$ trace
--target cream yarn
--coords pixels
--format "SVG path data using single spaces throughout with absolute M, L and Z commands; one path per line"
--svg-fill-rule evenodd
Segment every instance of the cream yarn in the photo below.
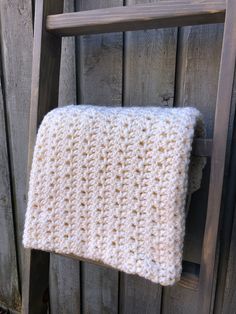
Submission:
M 188 172 L 194 129 L 198 128 L 197 136 L 203 133 L 200 112 L 193 108 L 113 108 L 81 105 L 77 106 L 73 105 L 56 109 L 46 115 L 39 129 L 35 147 L 29 186 L 28 203 L 23 241 L 25 247 L 67 254 L 72 254 L 82 258 L 100 262 L 127 273 L 137 274 L 161 285 L 172 285 L 180 278 L 185 224 L 185 202 L 188 186 Z M 200 178 L 199 171 L 194 176 Z

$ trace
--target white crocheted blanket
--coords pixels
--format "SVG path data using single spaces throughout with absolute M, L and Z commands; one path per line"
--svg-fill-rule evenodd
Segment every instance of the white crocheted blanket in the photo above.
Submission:
M 36 142 L 29 185 L 28 204 L 23 241 L 25 247 L 66 254 L 71 254 L 81 258 L 103 263 L 126 273 L 137 274 L 163 286 L 173 284 L 180 278 L 185 224 L 185 204 L 188 185 L 188 174 L 194 130 L 198 130 L 196 136 L 202 136 L 203 130 L 199 111 L 193 108 L 113 108 L 81 105 L 77 106 L 73 105 L 56 109 L 46 115 L 39 129 Z M 198 188 L 202 163 L 196 158 L 191 190 Z

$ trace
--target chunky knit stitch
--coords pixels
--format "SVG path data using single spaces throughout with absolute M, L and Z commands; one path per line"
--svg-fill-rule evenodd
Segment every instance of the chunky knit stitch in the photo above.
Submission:
M 28 204 L 23 241 L 25 247 L 72 255 L 102 263 L 127 273 L 137 274 L 161 285 L 172 285 L 180 278 L 185 224 L 185 203 L 188 186 L 188 174 L 192 142 L 194 134 L 194 130 L 198 130 L 196 136 L 202 135 L 203 130 L 199 111 L 193 108 L 112 108 L 82 105 L 78 106 L 71 105 L 53 110 L 45 116 L 38 132 L 35 148 L 29 185 Z M 195 172 L 192 189 L 196 189 L 199 184 L 199 171 Z M 197 158 L 197 168 L 203 167 Z

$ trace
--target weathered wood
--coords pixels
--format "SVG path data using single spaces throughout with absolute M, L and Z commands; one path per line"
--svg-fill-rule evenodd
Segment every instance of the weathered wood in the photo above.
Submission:
M 198 26 L 182 28 L 179 33 L 177 61 L 176 89 L 175 100 L 177 106 L 186 106 L 193 105 L 199 109 L 203 116 L 206 128 L 206 137 L 212 137 L 213 129 L 219 67 L 222 41 L 223 25 L 213 25 L 211 26 Z M 202 182 L 202 189 L 193 194 L 187 221 L 187 233 L 185 239 L 185 246 L 184 251 L 185 259 L 191 262 L 200 263 L 203 236 L 204 232 L 205 218 L 207 206 L 208 180 L 209 170 L 209 163 L 204 172 L 204 176 Z
M 81 275 L 82 279 L 81 283 L 82 295 L 82 312 L 87 313 L 118 313 L 118 271 L 105 267 L 83 262 L 81 266 Z
M 161 307 L 161 292 L 162 290 L 159 285 L 153 283 L 140 277 L 132 275 L 128 275 L 121 272 L 120 285 L 120 300 L 119 313 L 134 314 L 148 313 L 149 314 L 160 313 Z
M 228 0 L 227 3 L 226 19 L 225 24 L 219 77 L 217 97 L 214 129 L 210 181 L 208 203 L 208 208 L 205 229 L 201 262 L 199 293 L 199 310 L 201 309 L 202 313 L 209 313 L 212 299 L 213 278 L 216 254 L 217 237 L 219 225 L 222 192 L 226 149 L 231 103 L 233 89 L 233 85 L 236 56 L 236 22 L 235 18 L 236 10 L 236 2 L 233 0 Z
M 131 313 L 159 311 L 160 307 L 160 291 L 157 285 L 153 285 L 139 278 L 120 275 L 120 303 L 118 307 L 118 272 L 94 266 L 83 262 L 82 271 L 82 291 L 83 311 L 92 313 L 117 312 L 119 307 L 121 312 Z M 80 74 L 79 83 L 80 90 L 78 92 L 81 101 L 99 104 L 118 104 L 122 102 L 121 92 L 122 76 L 122 34 L 117 34 L 113 36 L 89 36 L 79 39 L 78 49 L 80 53 L 77 62 Z M 132 70 L 134 74 L 124 78 L 125 91 L 123 97 L 125 104 L 138 105 L 159 103 L 163 105 L 172 105 L 174 96 L 171 90 L 170 75 L 165 73 L 166 68 L 172 68 L 172 57 L 167 52 L 160 49 L 163 38 L 154 36 L 155 31 L 142 33 L 146 34 L 147 42 L 142 41 L 143 45 L 139 47 L 136 40 L 141 38 L 138 33 L 126 34 L 125 43 L 132 44 L 129 51 L 125 47 L 125 58 L 133 58 L 135 53 L 146 61 L 144 66 L 140 65 L 137 57 L 134 62 L 130 59 L 125 60 L 124 66 L 125 70 L 124 76 Z M 187 68 L 180 73 L 180 86 L 185 80 L 183 93 L 175 96 L 179 106 L 178 100 L 183 99 L 185 104 L 191 105 L 199 102 L 201 111 L 207 116 L 208 136 L 212 135 L 213 116 L 212 103 L 212 97 L 216 79 L 216 64 L 218 59 L 221 33 L 221 28 L 218 29 L 216 37 L 208 35 L 209 28 L 201 27 L 194 33 L 192 27 L 190 34 L 186 32 L 196 40 L 199 29 L 205 37 L 202 41 L 207 47 L 212 46 L 211 54 L 202 48 L 198 40 L 196 46 L 188 44 L 185 56 L 189 58 Z M 79 310 L 79 295 L 76 301 L 78 287 L 76 282 L 76 287 L 71 284 L 74 278 L 77 266 L 73 269 L 73 262 L 60 257 L 58 268 L 61 272 L 60 274 L 53 269 L 52 278 L 58 289 L 53 292 L 55 299 L 57 291 L 61 291 L 63 285 L 68 290 L 68 294 L 59 295 L 61 303 L 54 304 L 53 311 L 71 312 Z M 163 289 L 162 313 L 193 313 L 197 307 L 196 293 L 185 288 L 177 286 L 169 290 Z M 35 263 L 34 257 L 39 261 L 39 252 L 33 251 L 33 262 L 30 275 L 38 285 L 38 290 L 31 291 L 31 297 L 35 297 L 33 313 L 43 313 L 47 306 L 42 306 L 42 295 L 45 290 L 47 279 L 48 253 L 40 253 L 45 263 L 44 273 L 40 269 L 42 265 Z M 197 235 L 187 248 L 189 260 L 199 260 L 199 248 L 193 253 L 191 247 L 199 247 L 196 241 Z M 162 76 L 162 80 L 166 81 L 167 91 L 162 95 L 156 92 L 158 87 L 164 90 L 166 84 L 160 82 L 156 85 L 148 80 L 148 73 L 155 81 L 155 75 Z M 159 62 L 153 59 L 153 55 L 157 56 L 156 60 L 161 56 L 168 59 L 164 68 L 152 66 Z M 194 148 L 195 152 L 210 154 L 210 146 L 200 145 Z M 87 9 L 95 7 L 94 1 L 82 1 L 82 6 Z M 73 296 L 73 304 L 67 306 L 62 299 Z M 40 112 L 39 121 L 48 109 L 49 103 Z M 108 0 L 100 1 L 99 6 L 109 6 Z M 193 62 L 194 57 L 199 56 L 198 62 L 192 67 L 190 58 Z M 151 40 L 155 37 L 159 42 L 159 46 L 155 47 Z M 190 224 L 189 229 L 193 233 L 203 227 L 194 228 Z M 190 103 L 191 97 L 185 97 L 188 90 L 195 100 Z M 61 97 L 66 101 L 68 94 L 62 91 Z M 63 282 L 63 275 L 71 277 L 68 282 Z M 138 92 L 139 96 L 131 93 L 134 86 Z M 144 74 L 139 74 L 139 67 L 144 68 Z M 210 78 L 211 84 L 206 84 L 205 78 Z M 202 199 L 198 206 L 204 210 Z M 77 283 L 80 279 L 78 271 L 76 275 Z M 140 51 L 145 48 L 145 58 Z M 199 88 L 205 84 L 204 92 Z M 71 267 L 70 271 L 65 271 L 66 267 Z M 51 37 L 53 44 L 56 38 Z M 206 59 L 213 63 L 205 63 Z M 194 98 L 199 92 L 199 98 Z M 158 55 L 154 52 L 158 49 Z M 51 61 L 49 65 L 55 65 Z M 191 78 L 188 82 L 188 74 Z M 52 107 L 58 105 L 52 103 Z M 45 74 L 44 78 L 49 78 Z M 69 289 L 73 289 L 72 294 Z
M 175 60 L 176 49 L 177 31 L 175 28 L 170 30 L 156 30 L 136 32 L 127 32 L 125 35 L 125 45 L 124 88 L 124 104 L 127 106 L 133 105 L 138 106 L 157 106 L 155 105 L 169 106 L 173 105 L 174 92 Z M 149 1 L 131 1 L 126 2 L 129 6 L 135 3 L 151 2 Z
M 71 258 L 67 258 L 62 256 L 51 254 L 50 263 L 50 313 L 55 314 L 68 314 L 75 313 L 79 314 L 80 312 L 80 265 L 79 261 Z
M 200 265 L 198 264 L 185 261 L 183 261 L 183 267 L 180 281 L 178 282 L 178 286 L 179 286 L 196 291 L 198 288 L 199 279 L 199 275 Z
M 77 101 L 76 96 L 76 73 L 75 50 L 75 38 L 74 37 L 70 38 L 62 38 L 61 61 L 60 71 L 59 88 L 59 106 L 63 106 L 69 104 L 76 104 Z M 74 0 L 64 0 L 64 12 L 73 12 L 75 9 Z
M 85 12 L 68 13 L 52 16 L 48 16 L 47 21 L 47 29 L 51 32 L 61 35 L 77 35 L 123 31 L 160 28 L 182 26 L 188 25 L 203 24 L 223 22 L 225 13 L 225 2 L 200 2 L 171 2 L 160 1 L 159 3 L 133 6 L 112 8 L 96 10 L 92 10 Z
M 223 30 L 223 25 L 203 25 L 201 26 L 185 27 L 180 29 L 179 34 L 178 46 L 177 65 L 175 100 L 176 106 L 194 106 L 198 108 L 202 114 L 205 124 L 207 137 L 212 137 L 213 133 L 215 106 L 218 80 Z
M 129 32 L 125 34 L 124 61 L 124 88 L 123 92 L 124 106 L 173 106 L 174 90 L 175 64 L 176 57 L 177 29 L 166 29 L 164 30 L 155 30 L 135 32 Z M 120 278 L 120 312 L 129 314 L 132 313 L 159 313 L 161 309 L 161 298 L 162 290 L 160 286 L 138 277 L 121 273 Z M 128 0 L 125 5 L 132 5 L 138 3 L 142 3 L 159 2 L 155 0 L 151 1 L 140 1 Z
M 11 193 L 11 182 L 9 168 L 9 160 L 7 142 L 7 135 L 6 128 L 4 107 L 1 80 L 0 81 L 0 231 L 1 235 L 0 236 L 0 306 L 3 305 L 14 310 L 20 311 L 21 306 L 19 288 L 19 284 L 17 266 L 15 235 L 13 216 Z M 2 77 L 1 61 L 0 63 L 0 79 Z M 1 53 L 0 55 L 0 61 L 1 59 Z
M 62 314 L 79 313 L 80 309 L 80 265 L 79 261 L 52 254 L 50 256 L 50 310 L 52 314 Z M 70 38 L 63 38 L 62 43 L 61 64 L 60 68 L 59 91 L 59 106 L 63 106 L 69 104 L 76 103 L 76 77 L 75 54 L 75 37 Z M 64 0 L 64 12 L 70 12 L 74 11 L 74 0 Z
M 36 136 L 37 128 L 42 119 L 47 112 L 58 105 L 59 75 L 61 48 L 61 39 L 54 36 L 46 32 L 45 19 L 48 14 L 59 13 L 63 12 L 63 0 L 59 1 L 48 0 L 46 1 L 37 0 L 35 6 L 34 46 L 33 47 L 33 61 L 30 110 L 29 123 L 28 161 L 28 178 L 31 165 L 33 150 Z M 23 313 L 46 313 L 48 306 L 48 299 L 47 299 L 49 279 L 49 253 L 32 250 L 25 250 L 24 268 L 22 285 L 23 303 Z
M 162 312 L 160 313 L 167 314 L 187 314 L 191 313 L 202 314 L 202 312 L 196 312 L 197 304 L 197 300 L 196 296 L 197 292 L 191 289 L 187 289 L 179 285 L 178 285 L 171 288 L 166 289 L 163 289 L 163 295 Z
M 27 158 L 28 117 L 30 100 L 31 69 L 32 65 L 32 42 L 33 36 L 32 29 L 31 0 L 14 1 L 0 0 L 1 46 L 2 52 L 3 76 L 8 135 L 9 145 L 9 152 L 12 186 L 12 203 L 14 210 L 15 227 L 17 243 L 17 249 L 19 266 L 19 276 L 21 277 L 23 261 L 22 260 L 23 253 L 22 246 L 22 236 L 26 204 L 26 180 Z
M 226 158 L 226 162 L 225 181 L 223 195 L 224 199 L 222 203 L 222 209 L 223 213 L 221 218 L 222 224 L 220 231 L 219 242 L 220 251 L 219 258 L 219 263 L 217 275 L 216 293 L 215 294 L 214 310 L 215 314 L 225 313 L 232 306 L 231 296 L 234 294 L 235 286 L 233 267 L 234 258 L 230 258 L 235 254 L 234 236 L 235 232 L 235 225 L 234 221 L 236 198 L 236 127 L 235 122 L 236 100 L 236 73 L 235 71 L 234 80 L 234 86 L 231 104 L 231 114 L 229 126 L 228 140 L 229 146 L 227 149 Z
M 212 137 L 216 97 L 222 38 L 223 25 L 201 26 L 188 27 L 180 29 L 178 47 L 175 100 L 176 106 L 185 106 L 194 105 L 202 112 L 206 126 L 207 136 Z M 190 262 L 200 264 L 203 236 L 207 206 L 209 175 L 209 161 L 204 170 L 201 189 L 192 195 L 192 199 L 186 223 L 186 233 L 184 247 L 184 259 Z M 197 308 L 198 304 L 198 292 L 178 285 L 173 287 L 164 288 L 163 299 L 163 313 L 169 313 L 173 312 L 178 313 L 199 313 Z
M 122 62 L 123 38 L 121 33 L 112 35 L 85 36 L 78 39 L 77 53 L 78 77 L 78 99 L 80 103 L 107 105 L 119 105 L 122 101 Z M 82 312 L 87 313 L 118 313 L 118 272 L 114 270 L 98 266 L 88 263 L 82 263 L 81 272 Z M 123 1 L 119 0 L 109 1 L 111 0 L 81 0 L 77 2 L 77 10 L 87 10 L 97 8 L 122 5 Z
M 78 92 L 79 103 L 116 105 L 120 105 L 122 101 L 122 60 L 123 38 L 121 33 L 116 34 L 91 36 L 85 36 L 78 39 Z M 116 0 L 111 2 L 110 0 L 100 0 L 95 2 L 91 0 L 87 1 L 83 0 L 77 0 L 79 10 L 87 10 L 96 7 L 106 7 L 118 5 L 122 5 L 123 0 Z
M 200 189 L 191 195 L 190 204 L 186 219 L 186 232 L 185 236 L 184 245 L 183 260 L 193 263 L 200 264 L 201 258 L 202 243 L 203 237 L 204 224 L 206 216 L 206 212 L 208 196 L 209 179 L 210 169 L 210 160 L 207 160 L 207 163 L 203 171 L 203 176 L 201 181 L 201 185 Z
M 50 311 L 53 313 L 79 313 L 80 305 L 80 264 L 78 261 L 52 254 L 51 253 L 50 260 Z M 59 91 L 59 107 L 68 104 L 76 103 L 76 81 L 75 50 L 75 38 L 63 38 L 62 43 L 61 64 L 60 68 Z M 64 12 L 69 12 L 74 11 L 74 1 L 68 0 L 64 0 Z M 69 298 L 71 301 L 67 302 Z
M 216 313 L 228 314 L 229 313 L 235 313 L 236 305 L 236 290 L 235 292 L 236 278 L 235 266 L 236 264 L 236 219 L 235 210 L 234 215 L 233 230 L 231 238 L 230 248 L 230 252 L 228 262 L 228 267 L 227 271 L 226 284 L 224 287 L 224 291 L 222 303 L 222 307 L 218 308 L 216 308 Z

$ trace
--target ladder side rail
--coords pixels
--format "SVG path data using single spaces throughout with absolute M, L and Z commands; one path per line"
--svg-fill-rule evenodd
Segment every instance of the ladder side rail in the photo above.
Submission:
M 211 307 L 213 287 L 214 271 L 216 264 L 216 256 L 217 240 L 221 205 L 223 181 L 224 175 L 225 159 L 229 121 L 233 86 L 236 55 L 236 0 L 228 0 L 226 10 L 226 14 L 223 41 L 219 76 L 216 106 L 214 128 L 211 163 L 210 182 L 208 198 L 207 214 L 205 228 L 202 253 L 199 286 L 199 298 L 198 302 L 199 308 L 199 313 L 206 314 L 210 313 Z
M 31 93 L 31 100 L 29 120 L 28 155 L 28 166 L 27 177 L 29 182 L 29 177 L 34 146 L 36 137 L 37 129 L 44 115 L 59 104 L 58 103 L 59 76 L 61 53 L 61 38 L 48 33 L 46 30 L 46 16 L 49 14 L 57 14 L 63 12 L 63 0 L 36 0 L 35 9 L 34 39 L 33 50 L 32 78 Z M 49 267 L 49 253 L 36 250 L 30 250 L 28 249 L 24 251 L 24 264 L 22 286 L 22 313 L 27 314 L 42 314 L 47 313 L 48 307 Z

